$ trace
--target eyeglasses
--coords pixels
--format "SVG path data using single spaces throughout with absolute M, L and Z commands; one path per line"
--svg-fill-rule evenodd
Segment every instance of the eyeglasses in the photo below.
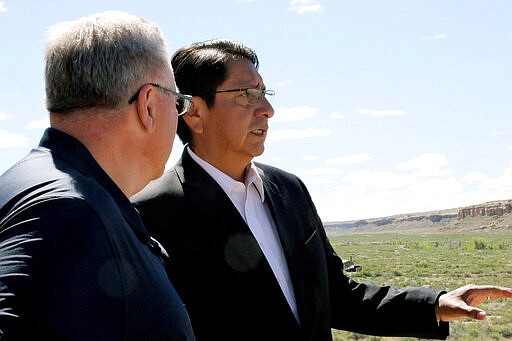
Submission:
M 176 108 L 178 112 L 178 116 L 186 115 L 191 106 L 193 101 L 193 97 L 189 95 L 182 94 L 171 89 L 162 86 L 156 83 L 146 83 L 140 87 L 138 91 L 128 100 L 128 104 L 131 104 L 138 99 L 140 92 L 144 86 L 149 85 L 155 87 L 164 91 L 171 92 L 176 98 Z
M 239 104 L 244 106 L 249 105 L 254 105 L 258 104 L 263 97 L 270 96 L 275 96 L 275 90 L 260 89 L 256 88 L 241 88 L 239 89 L 233 89 L 216 91 L 215 93 L 236 92 L 241 92 L 241 94 L 235 98 Z

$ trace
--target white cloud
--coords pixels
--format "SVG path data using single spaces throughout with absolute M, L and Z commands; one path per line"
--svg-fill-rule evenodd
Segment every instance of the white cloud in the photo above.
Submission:
M 304 170 L 299 172 L 300 176 L 321 176 L 339 174 L 340 170 L 336 168 L 332 168 L 326 167 L 324 168 L 317 168 L 306 170 Z
M 443 33 L 439 34 L 430 36 L 422 36 L 421 39 L 422 41 L 431 40 L 442 40 L 447 39 L 447 36 Z
M 320 137 L 327 136 L 331 135 L 332 131 L 327 129 L 317 129 L 309 128 L 304 130 L 286 129 L 279 129 L 271 131 L 267 139 L 269 141 L 275 141 L 293 139 L 298 139 L 314 137 Z
M 503 130 L 499 130 L 492 132 L 491 135 L 494 136 L 500 136 L 509 134 L 509 131 Z
M 24 136 L 20 134 L 8 132 L 8 131 L 0 129 L 0 149 L 3 148 L 25 148 L 29 146 L 28 139 Z
M 32 130 L 42 130 L 48 127 L 49 127 L 50 123 L 49 122 L 49 117 L 46 117 L 40 120 L 34 120 L 28 123 L 30 124 L 27 125 L 27 129 Z
M 427 165 L 434 168 L 438 168 L 447 164 L 448 164 L 448 160 L 442 154 L 438 153 L 425 153 L 406 161 L 399 164 L 397 168 L 400 169 L 410 170 L 413 169 L 420 169 Z
M 318 161 L 319 159 L 319 157 L 315 155 L 307 155 L 309 156 L 304 156 L 302 159 L 302 161 L 307 162 Z
M 317 192 L 311 192 L 315 204 L 323 221 L 339 221 L 383 217 L 399 214 L 431 211 L 455 208 L 496 200 L 510 199 L 512 191 L 512 161 L 500 175 L 492 178 L 479 171 L 470 172 L 461 178 L 455 177 L 451 171 L 443 171 L 439 168 L 447 166 L 448 162 L 442 154 L 428 153 L 419 156 L 401 164 L 401 172 L 385 171 L 360 171 L 348 173 L 342 177 L 332 177 L 327 170 L 316 172 L 320 181 L 324 181 L 331 186 L 316 187 L 312 186 Z M 417 170 L 424 170 L 429 162 L 433 164 L 431 172 L 437 173 L 435 177 L 426 177 Z M 315 184 L 317 179 L 306 179 L 306 185 Z M 338 181 L 329 183 L 329 179 Z
M 7 8 L 5 4 L 5 1 L 0 1 L 0 13 L 4 13 L 7 12 Z
M 342 114 L 337 112 L 332 112 L 329 114 L 329 118 L 333 120 L 340 120 L 345 118 L 345 115 Z
M 326 221 L 358 219 L 389 216 L 394 214 L 420 212 L 457 207 L 455 203 L 465 200 L 467 204 L 471 196 L 465 197 L 464 192 L 464 187 L 461 181 L 452 176 L 452 172 L 439 169 L 449 163 L 441 154 L 427 153 L 400 164 L 398 168 L 406 172 L 402 174 L 396 172 L 383 170 L 377 171 L 358 171 L 349 173 L 342 177 L 340 185 L 314 199 L 322 219 Z M 438 176 L 427 178 L 426 174 Z
M 341 164 L 345 165 L 352 164 L 356 164 L 361 163 L 367 161 L 373 160 L 373 158 L 367 153 L 358 153 L 360 154 L 349 155 L 333 158 L 327 160 L 326 163 L 328 165 L 336 165 Z
M 448 164 L 448 160 L 442 154 L 436 153 L 425 153 L 407 161 L 400 163 L 397 167 L 397 169 L 404 170 L 411 170 L 415 172 L 415 175 L 425 177 L 434 177 L 439 176 L 454 175 L 455 171 L 448 169 L 440 169 Z
M 318 109 L 306 106 L 299 106 L 301 107 L 280 108 L 275 110 L 274 116 L 272 118 L 272 122 L 282 122 L 299 121 L 314 116 L 318 113 Z
M 272 160 L 275 161 L 279 161 L 283 160 L 283 157 L 281 156 L 276 156 L 272 157 Z
M 0 121 L 8 120 L 10 118 L 7 114 L 3 113 L 0 113 Z
M 312 184 L 317 185 L 331 185 L 337 183 L 331 179 L 328 178 L 316 177 L 311 181 Z
M 479 192 L 481 197 L 485 197 L 485 200 L 493 200 L 510 199 L 512 191 L 512 161 L 499 177 L 492 178 L 485 176 L 481 176 L 480 182 L 478 183 L 477 190 Z
M 315 0 L 292 0 L 289 5 L 289 6 L 288 10 L 296 12 L 296 13 L 301 14 L 313 12 L 322 12 L 324 8 L 324 7 Z
M 277 83 L 278 87 L 283 87 L 287 86 L 291 84 L 293 84 L 294 81 L 292 80 L 284 80 L 286 81 L 282 81 Z
M 462 178 L 463 181 L 469 183 L 481 183 L 482 181 L 486 181 L 488 178 L 488 176 L 482 172 L 476 171 L 468 174 L 463 177 Z
M 394 172 L 388 171 L 355 171 L 357 172 L 352 172 L 344 176 L 342 181 L 354 188 L 358 188 L 360 192 L 361 189 L 370 190 L 385 190 L 401 188 L 412 185 L 416 181 L 416 177 L 409 175 L 400 175 Z
M 407 114 L 405 111 L 401 110 L 384 110 L 364 109 L 360 109 L 358 113 L 363 114 L 371 116 L 402 116 Z
M 458 207 L 459 203 L 465 203 L 470 204 L 474 196 L 469 196 L 465 193 L 462 183 L 453 177 L 437 178 L 420 178 L 413 175 L 401 175 L 387 171 L 363 172 L 353 172 L 343 177 L 341 186 L 336 187 L 332 186 L 331 191 L 324 193 L 312 193 L 313 199 L 323 221 L 338 221 L 390 216 L 395 214 L 421 212 Z

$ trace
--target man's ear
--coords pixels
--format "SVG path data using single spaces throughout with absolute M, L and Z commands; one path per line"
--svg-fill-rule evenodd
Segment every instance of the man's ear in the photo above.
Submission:
M 154 95 L 154 91 L 158 91 L 149 85 L 143 87 L 140 91 L 139 96 L 136 103 L 137 109 L 137 114 L 141 125 L 143 129 L 153 132 L 156 128 L 156 119 L 155 115 L 156 113 L 155 108 Z
M 187 114 L 183 115 L 183 118 L 186 123 L 191 131 L 195 134 L 202 134 L 204 130 L 204 124 L 209 112 L 209 109 L 205 101 L 201 97 L 193 96 L 193 102 Z

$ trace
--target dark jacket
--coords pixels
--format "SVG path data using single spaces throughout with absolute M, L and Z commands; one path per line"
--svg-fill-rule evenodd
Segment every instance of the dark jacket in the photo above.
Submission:
M 3 276 L 0 280 L 0 291 L 15 295 L 6 297 L 5 304 L 14 316 L 0 316 L 0 330 L 4 332 L 1 340 L 135 340 L 193 340 L 190 321 L 181 301 L 167 277 L 163 261 L 165 257 L 157 242 L 151 239 L 138 214 L 126 197 L 96 162 L 86 148 L 77 140 L 50 127 L 45 133 L 39 146 L 0 177 L 0 247 L 6 247 L 17 257 L 15 263 L 10 263 L 9 273 L 16 272 L 18 276 Z
M 342 262 L 329 243 L 321 221 L 305 186 L 296 176 L 266 165 L 256 164 L 264 183 L 266 201 L 274 219 L 291 275 L 301 323 L 297 323 L 263 254 L 245 222 L 222 189 L 190 156 L 186 149 L 179 163 L 132 199 L 142 216 L 146 226 L 163 244 L 170 253 L 169 275 L 185 304 L 190 315 L 197 340 L 304 340 L 319 341 L 331 339 L 331 327 L 363 333 L 380 335 L 413 336 L 428 338 L 446 338 L 448 331 L 447 323 L 439 325 L 435 318 L 434 305 L 441 292 L 423 288 L 407 288 L 400 290 L 368 283 L 359 284 L 346 277 L 342 270 Z

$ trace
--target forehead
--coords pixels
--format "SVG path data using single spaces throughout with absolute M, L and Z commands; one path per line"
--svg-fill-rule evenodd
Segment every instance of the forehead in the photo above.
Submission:
M 226 63 L 227 69 L 227 75 L 226 79 L 223 84 L 226 85 L 234 85 L 242 87 L 255 87 L 259 86 L 263 84 L 263 80 L 261 76 L 258 72 L 253 64 L 247 59 L 244 58 L 242 59 L 231 60 Z

